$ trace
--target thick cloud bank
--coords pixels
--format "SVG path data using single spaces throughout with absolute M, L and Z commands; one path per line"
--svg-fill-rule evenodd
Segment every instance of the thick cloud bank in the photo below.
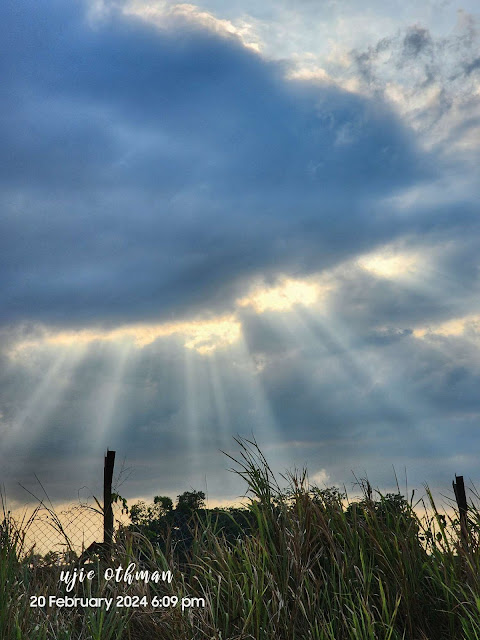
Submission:
M 182 22 L 162 31 L 116 13 L 98 24 L 88 23 L 78 3 L 36 2 L 8 3 L 1 9 L 4 112 L 2 122 L 2 251 L 1 322 L 36 321 L 63 324 L 149 318 L 224 305 L 247 276 L 280 270 L 301 273 L 321 268 L 397 235 L 401 224 L 379 209 L 379 199 L 425 179 L 435 171 L 430 159 L 416 150 L 412 135 L 384 105 L 332 87 L 315 87 L 284 80 L 282 65 L 267 62 L 232 37 L 223 37 Z

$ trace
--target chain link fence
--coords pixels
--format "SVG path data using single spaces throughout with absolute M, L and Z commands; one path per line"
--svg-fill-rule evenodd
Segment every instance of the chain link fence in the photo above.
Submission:
M 120 527 L 130 523 L 126 508 L 126 502 L 116 493 L 112 492 L 112 480 L 115 457 L 115 451 L 108 451 L 105 457 L 103 494 L 107 509 L 104 515 L 104 506 L 93 496 L 87 499 L 80 499 L 75 503 L 55 507 L 49 500 L 39 500 L 34 507 L 26 507 L 23 513 L 14 518 L 22 543 L 23 555 L 35 563 L 46 564 L 68 562 L 78 559 L 93 542 L 111 544 L 112 534 Z M 43 492 L 47 493 L 41 484 Z
M 23 546 L 24 554 L 30 556 L 33 562 L 43 562 L 48 563 L 78 558 L 94 542 L 102 542 L 104 533 L 103 511 L 96 504 L 78 503 L 65 506 L 56 510 L 52 507 L 43 505 L 36 508 L 24 522 L 22 529 L 24 533 Z M 114 516 L 114 529 L 129 523 L 129 519 L 121 505 L 114 503 L 112 507 Z

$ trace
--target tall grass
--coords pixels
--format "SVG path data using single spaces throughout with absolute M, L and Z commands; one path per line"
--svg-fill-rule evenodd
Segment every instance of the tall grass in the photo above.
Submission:
M 448 517 L 439 512 L 428 487 L 425 516 L 418 516 L 418 506 L 396 494 L 374 493 L 367 481 L 361 482 L 362 497 L 351 503 L 341 491 L 311 487 L 306 472 L 287 474 L 282 481 L 288 485 L 283 490 L 254 441 L 239 440 L 240 453 L 234 463 L 247 485 L 250 524 L 248 535 L 226 536 L 213 517 L 191 518 L 193 540 L 186 565 L 179 566 L 174 544 L 167 544 L 163 552 L 142 536 L 126 529 L 118 533 L 111 564 L 124 566 L 132 561 L 147 569 L 171 569 L 175 575 L 172 583 L 123 585 L 99 579 L 91 583 L 77 585 L 74 595 L 114 596 L 127 593 L 145 595 L 149 603 L 156 594 L 204 598 L 206 606 L 181 611 L 179 607 L 156 608 L 149 605 L 135 609 L 87 610 L 55 609 L 48 612 L 28 607 L 30 594 L 58 593 L 58 567 L 32 568 L 22 557 L 22 533 L 6 512 L 1 526 L 0 577 L 0 639 L 104 640 L 126 639 L 214 640 L 480 640 L 480 511 L 472 505 L 469 510 L 469 539 L 461 539 L 458 513 Z

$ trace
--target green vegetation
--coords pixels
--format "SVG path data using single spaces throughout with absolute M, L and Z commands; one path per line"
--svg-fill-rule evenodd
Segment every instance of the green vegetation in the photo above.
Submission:
M 166 496 L 155 496 L 153 504 L 148 505 L 142 501 L 132 505 L 130 509 L 130 517 L 132 524 L 128 530 L 141 534 L 166 556 L 173 557 L 178 568 L 185 569 L 190 565 L 193 546 L 205 531 L 231 544 L 235 544 L 238 539 L 252 534 L 256 524 L 256 519 L 251 509 L 238 507 L 207 509 L 205 505 L 205 494 L 201 491 L 187 491 L 178 496 L 175 508 L 172 499 Z
M 0 638 L 7 640 L 40 639 L 64 640 L 157 639 L 171 640 L 480 640 L 480 510 L 470 504 L 468 540 L 461 540 L 457 514 L 450 517 L 439 513 L 427 488 L 429 510 L 420 518 L 410 501 L 399 493 L 382 495 L 373 491 L 367 481 L 360 484 L 364 497 L 351 503 L 341 491 L 309 486 L 306 473 L 287 475 L 287 488 L 282 490 L 255 442 L 241 441 L 237 469 L 248 485 L 249 499 L 245 509 L 206 510 L 202 492 L 185 492 L 176 503 L 162 495 L 150 505 L 141 503 L 131 507 L 132 525 L 118 532 L 110 566 L 126 566 L 131 562 L 146 570 L 172 570 L 173 582 L 123 584 L 105 580 L 100 560 L 94 566 L 97 576 L 92 582 L 76 583 L 72 596 L 114 597 L 124 594 L 146 598 L 144 607 L 103 609 L 59 608 L 29 608 L 30 595 L 65 595 L 58 583 L 60 566 L 32 565 L 22 546 L 22 531 L 6 511 L 0 529 Z M 174 598 L 197 598 L 195 605 L 182 612 L 180 604 L 154 607 L 165 595 Z

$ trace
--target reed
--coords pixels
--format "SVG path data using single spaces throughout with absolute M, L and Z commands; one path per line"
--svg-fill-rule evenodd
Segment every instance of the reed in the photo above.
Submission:
M 232 462 L 247 485 L 248 526 L 242 534 L 242 522 L 225 532 L 211 513 L 191 518 L 190 525 L 192 542 L 186 563 L 183 549 L 181 566 L 172 539 L 161 550 L 146 537 L 126 528 L 117 532 L 111 565 L 136 563 L 144 569 L 172 570 L 173 582 L 120 584 L 103 580 L 101 560 L 96 563 L 98 579 L 75 586 L 74 596 L 108 597 L 128 594 L 146 598 L 147 606 L 128 609 L 33 609 L 29 607 L 30 595 L 58 592 L 58 567 L 33 567 L 23 546 L 25 523 L 15 523 L 5 508 L 1 525 L 0 574 L 0 638 L 7 640 L 39 639 L 64 640 L 133 640 L 161 638 L 171 640 L 480 640 L 480 510 L 472 503 L 469 507 L 469 540 L 461 539 L 457 512 L 448 517 L 438 509 L 427 486 L 425 513 L 419 516 L 421 505 L 400 495 L 373 492 L 367 480 L 360 483 L 362 497 L 350 502 L 344 492 L 310 486 L 306 470 L 276 478 L 255 441 L 238 440 L 239 454 Z M 150 605 L 155 596 L 204 598 L 205 607 L 193 607 L 182 613 L 178 606 L 158 607 Z

